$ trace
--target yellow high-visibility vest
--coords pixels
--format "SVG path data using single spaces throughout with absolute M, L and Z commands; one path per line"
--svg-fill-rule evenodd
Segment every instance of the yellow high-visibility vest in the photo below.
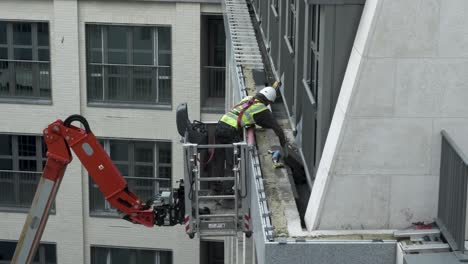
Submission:
M 243 111 L 242 116 L 239 121 L 241 127 L 245 127 L 254 125 L 255 123 L 253 116 L 258 113 L 269 109 L 265 105 L 258 100 L 253 98 L 252 96 L 248 96 L 243 98 L 240 103 L 232 108 L 229 112 L 222 116 L 221 121 L 237 129 L 238 127 L 238 120 L 239 114 Z

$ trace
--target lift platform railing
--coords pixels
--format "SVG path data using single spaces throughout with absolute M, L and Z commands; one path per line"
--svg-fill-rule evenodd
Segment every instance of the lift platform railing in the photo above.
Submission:
M 187 183 L 185 186 L 185 210 L 186 214 L 185 223 L 186 232 L 192 239 L 197 232 L 200 237 L 219 236 L 236 236 L 238 232 L 250 232 L 250 225 L 245 223 L 246 219 L 250 219 L 249 211 L 248 194 L 248 188 L 246 180 L 247 158 L 249 146 L 244 142 L 230 144 L 205 144 L 207 145 L 187 143 L 183 144 L 185 181 Z M 208 156 L 213 151 L 226 158 L 215 161 L 223 163 L 217 169 L 209 171 L 204 171 L 205 162 L 204 157 Z M 214 190 L 208 186 L 219 185 L 222 187 L 218 190 Z M 215 166 L 221 164 L 212 164 Z
M 441 160 L 440 173 L 439 194 L 438 215 L 436 221 L 442 233 L 453 250 L 462 252 L 465 251 L 467 213 L 468 185 L 468 158 L 465 154 L 446 131 L 442 130 Z

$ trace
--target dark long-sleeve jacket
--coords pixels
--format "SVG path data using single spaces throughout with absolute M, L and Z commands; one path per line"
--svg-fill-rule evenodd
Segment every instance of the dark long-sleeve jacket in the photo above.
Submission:
M 264 128 L 266 128 L 273 129 L 276 135 L 278 136 L 281 146 L 284 146 L 286 143 L 286 139 L 284 133 L 282 129 L 279 125 L 277 121 L 270 110 L 265 110 L 254 115 L 253 117 L 256 124 Z

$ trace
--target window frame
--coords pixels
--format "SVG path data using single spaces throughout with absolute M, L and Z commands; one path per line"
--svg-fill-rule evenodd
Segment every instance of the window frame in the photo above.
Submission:
M 31 262 L 34 264 L 56 264 L 58 263 L 57 258 L 57 244 L 55 243 L 43 243 L 41 242 L 38 247 L 37 249 L 37 253 L 35 254 L 39 254 L 39 262 L 35 261 Z M 55 253 L 55 257 L 54 255 L 55 262 L 46 261 L 46 251 L 47 253 L 46 247 L 52 247 L 52 248 Z M 18 241 L 6 240 L 0 240 L 0 244 L 5 243 L 9 243 L 17 245 Z M 0 260 L 0 264 L 10 264 L 12 260 Z M 12 257 L 14 253 L 15 252 L 12 252 Z M 37 257 L 37 256 L 38 255 L 34 256 Z
M 41 104 L 52 104 L 52 86 L 51 67 L 50 36 L 50 21 L 26 20 L 15 21 L 11 20 L 0 20 L 0 23 L 5 23 L 6 29 L 6 43 L 0 43 L 0 49 L 7 49 L 6 58 L 0 58 L 0 66 L 5 67 L 5 71 L 8 81 L 8 85 L 4 88 L 7 94 L 0 94 L 0 102 L 12 103 Z M 31 29 L 31 44 L 16 44 L 14 38 L 14 25 L 29 24 Z M 31 95 L 20 94 L 17 79 L 19 78 L 31 82 Z M 30 49 L 31 53 L 31 59 L 17 59 L 15 56 L 15 49 Z M 45 25 L 47 29 L 47 45 L 40 45 L 38 31 L 42 25 Z M 27 66 L 30 71 L 19 77 L 17 69 Z M 47 50 L 47 60 L 39 59 L 39 51 Z M 41 95 L 43 90 L 47 94 Z M 48 76 L 45 78 L 40 78 L 43 76 Z M 40 86 L 45 84 L 45 88 Z
M 117 166 L 126 164 L 128 167 L 129 175 L 123 175 L 123 176 L 127 182 L 134 180 L 147 180 L 151 179 L 156 184 L 152 191 L 155 193 L 159 193 L 163 191 L 172 191 L 172 174 L 173 168 L 172 151 L 172 142 L 168 141 L 135 140 L 131 140 L 116 138 L 99 138 L 100 143 L 110 158 L 111 156 L 111 142 L 116 142 L 120 141 L 127 144 L 128 153 L 129 155 L 127 161 L 111 161 Z M 89 215 L 92 217 L 118 217 L 116 209 L 111 207 L 107 200 L 103 197 L 97 186 L 89 175 L 88 180 L 89 182 L 88 187 L 89 193 L 88 197 L 89 207 Z M 149 162 L 136 161 L 135 154 L 136 144 L 147 144 L 152 142 L 153 159 L 152 163 L 153 171 L 153 177 L 139 177 L 135 175 L 136 171 L 135 167 L 139 165 L 144 166 L 149 165 Z M 170 163 L 159 162 L 160 152 L 164 145 L 168 145 L 170 152 Z M 170 168 L 170 177 L 160 177 L 160 168 Z M 98 203 L 98 200 L 93 200 L 91 198 L 104 200 L 104 204 L 103 208 L 93 208 L 92 204 Z M 130 186 L 130 190 L 138 195 L 138 191 L 145 188 Z M 168 182 L 168 187 L 161 187 L 161 182 Z
M 203 113 L 222 113 L 224 110 L 224 103 L 226 96 L 225 92 L 226 70 L 226 46 L 225 41 L 221 42 L 224 44 L 218 44 L 217 40 L 225 40 L 224 21 L 223 15 L 201 15 L 203 29 L 201 29 L 201 54 L 206 60 L 200 60 L 201 66 L 200 92 L 201 96 L 201 109 Z M 217 56 L 220 51 L 223 56 Z M 222 31 L 218 31 L 218 27 L 222 28 Z M 221 63 L 216 63 L 218 59 Z
M 106 251 L 106 263 L 98 263 L 101 264 L 112 264 L 111 259 L 112 261 L 112 250 L 126 250 L 130 252 L 129 257 L 130 261 L 129 264 L 137 264 L 137 255 L 144 251 L 152 251 L 154 254 L 154 264 L 161 264 L 161 253 L 164 252 L 169 252 L 171 257 L 171 264 L 175 263 L 174 262 L 174 251 L 169 249 L 156 249 L 148 248 L 126 247 L 113 246 L 95 245 L 90 245 L 90 263 L 93 264 L 93 260 L 96 248 L 97 249 Z
M 86 79 L 87 105 L 94 107 L 110 107 L 141 108 L 145 109 L 150 108 L 172 110 L 173 96 L 173 31 L 171 25 L 153 25 L 131 24 L 115 24 L 93 23 L 85 23 L 86 53 Z M 108 56 L 109 50 L 114 50 L 107 45 L 109 29 L 114 29 L 117 27 L 125 28 L 127 47 L 122 51 L 126 53 L 127 63 L 110 63 Z M 135 63 L 134 56 L 136 50 L 133 43 L 134 39 L 134 30 L 148 27 L 151 31 L 151 42 L 152 64 Z M 123 69 L 128 72 L 121 75 L 126 79 L 128 92 L 131 93 L 124 99 L 110 99 L 110 92 L 109 79 L 114 75 L 120 75 L 109 73 L 111 67 Z M 142 101 L 133 97 L 136 89 L 135 81 L 139 80 L 135 77 L 134 71 L 139 68 L 151 71 L 151 78 L 145 78 L 145 80 L 151 79 L 150 97 L 156 99 L 149 101 Z M 89 31 L 92 26 L 99 30 L 99 37 L 101 40 L 100 54 L 101 52 L 101 62 L 92 62 L 91 59 L 90 35 Z M 170 49 L 160 49 L 159 44 L 159 37 L 161 29 L 169 29 L 169 37 Z M 163 101 L 161 95 L 162 91 L 161 84 L 162 80 L 169 80 L 170 82 L 167 92 L 168 94 L 167 101 Z M 160 63 L 160 55 L 169 55 L 169 65 L 164 65 Z M 93 87 L 92 77 L 99 75 L 100 80 L 100 87 Z M 98 99 L 90 97 L 96 92 L 101 98 Z M 100 68 L 99 71 L 93 72 L 90 67 Z M 169 72 L 164 74 L 165 70 Z
M 296 42 L 297 16 L 297 1 L 299 0 L 288 0 L 286 8 L 287 15 L 286 18 L 286 33 L 284 37 L 286 41 L 288 49 L 291 55 L 294 55 L 296 46 Z
M 0 174 L 11 174 L 15 177 L 12 179 L 0 179 L 0 183 L 8 183 L 13 184 L 14 188 L 15 200 L 12 204 L 0 204 L 0 212 L 29 212 L 30 206 L 22 206 L 20 200 L 21 185 L 28 184 L 35 185 L 32 195 L 31 203 L 42 173 L 44 165 L 47 159 L 45 155 L 46 151 L 46 146 L 42 136 L 34 135 L 12 134 L 1 133 L 1 135 L 10 136 L 11 151 L 11 155 L 0 155 L 0 159 L 11 159 L 11 170 L 0 170 Z M 20 155 L 20 137 L 35 137 L 35 156 Z M 37 168 L 33 171 L 21 169 L 20 166 L 21 161 L 35 161 L 35 166 Z M 23 176 L 28 175 L 37 175 L 37 179 L 33 180 L 29 179 L 20 179 L 20 175 Z M 55 205 L 53 205 L 51 209 L 51 214 L 55 214 Z

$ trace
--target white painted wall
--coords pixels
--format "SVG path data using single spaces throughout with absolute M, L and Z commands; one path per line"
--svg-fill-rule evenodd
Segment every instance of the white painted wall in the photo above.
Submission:
M 30 0 L 17 1 L 7 0 L 0 2 L 0 20 L 38 20 L 49 21 L 51 33 L 52 105 L 0 104 L 0 113 L 3 113 L 0 132 L 11 133 L 27 133 L 40 134 L 45 126 L 58 118 L 64 119 L 71 114 L 79 113 L 87 118 L 94 133 L 98 136 L 139 139 L 168 140 L 173 141 L 173 182 L 183 177 L 181 149 L 175 123 L 175 109 L 180 102 L 188 102 L 191 119 L 200 119 L 200 13 L 220 13 L 220 5 L 193 3 L 167 3 L 144 1 L 133 1 L 129 3 L 122 1 Z M 88 22 L 157 25 L 170 25 L 172 29 L 173 74 L 172 91 L 172 110 L 160 110 L 88 107 L 86 97 L 85 24 Z M 68 168 L 57 197 L 56 214 L 51 216 L 42 240 L 57 243 L 58 263 L 90 263 L 90 245 L 130 247 L 173 250 L 174 264 L 199 263 L 199 244 L 197 239 L 191 240 L 186 236 L 182 226 L 151 229 L 134 225 L 120 219 L 89 217 L 89 195 L 87 174 L 76 160 Z M 8 213 L 0 212 L 0 239 L 9 240 L 18 240 L 26 213 Z M 214 119 L 214 116 L 206 115 L 206 119 Z
M 432 221 L 437 213 L 441 129 L 447 129 L 460 144 L 468 144 L 468 106 L 467 101 L 468 95 L 466 70 L 468 66 L 468 18 L 465 14 L 468 9 L 468 2 L 461 0 L 367 0 L 365 6 L 338 102 L 306 214 L 308 229 L 383 229 L 404 228 L 417 221 Z

